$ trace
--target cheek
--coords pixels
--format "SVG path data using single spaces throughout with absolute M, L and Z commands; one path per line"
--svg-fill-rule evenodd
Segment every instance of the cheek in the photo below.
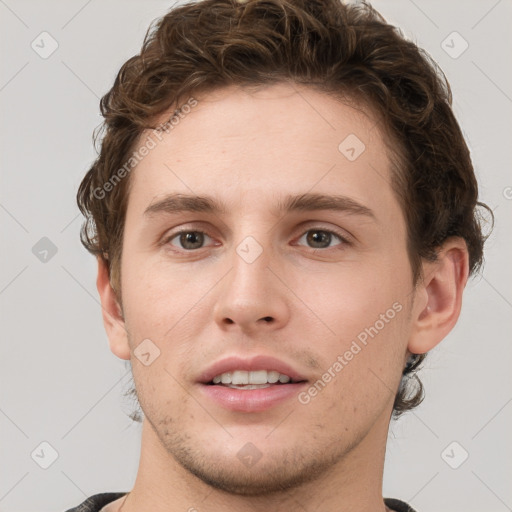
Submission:
M 322 321 L 322 335 L 315 338 L 322 346 L 322 375 L 311 394 L 322 397 L 326 415 L 331 408 L 327 404 L 332 401 L 332 407 L 353 416 L 355 406 L 362 414 L 368 404 L 384 403 L 393 398 L 395 388 L 398 384 L 407 335 L 407 316 L 405 300 L 406 283 L 390 277 L 389 273 L 369 271 L 365 274 L 354 272 L 341 273 L 320 284 L 321 293 L 308 293 L 305 301 Z M 312 333 L 311 318 L 304 319 L 303 332 Z M 302 291 L 306 295 L 306 283 Z
M 181 318 L 186 319 L 187 313 L 207 290 L 207 286 L 197 279 L 197 272 L 194 276 L 189 276 L 178 270 L 173 270 L 163 262 L 151 262 L 133 259 L 126 262 L 123 271 L 129 278 L 123 281 L 123 301 L 126 317 L 131 320 L 130 324 L 132 328 L 136 330 L 139 336 L 160 338 Z
M 182 395 L 179 400 L 175 400 L 172 393 L 163 393 L 158 390 L 167 389 L 172 389 L 173 378 L 164 371 L 160 371 L 156 362 L 150 367 L 143 367 L 133 371 L 134 380 L 137 392 L 137 397 L 144 414 L 154 426 L 161 424 L 164 426 L 171 421 L 171 417 L 182 415 L 187 412 L 183 409 L 187 398 Z
M 382 314 L 386 315 L 385 320 L 392 319 L 398 315 L 397 309 L 403 304 L 407 289 L 404 282 L 400 282 L 401 277 L 383 269 L 373 265 L 353 265 L 349 267 L 340 267 L 335 271 L 320 275 L 295 275 L 295 282 L 299 285 L 295 288 L 297 296 L 302 299 L 316 317 L 315 321 L 322 320 L 326 327 L 325 334 L 333 338 L 340 338 L 344 340 L 355 337 L 361 332 L 375 324 Z M 311 320 L 312 315 L 308 315 L 307 320 Z
M 311 407 L 309 415 L 326 423 L 337 423 L 341 430 L 359 431 L 374 422 L 383 410 L 392 405 L 399 381 L 396 350 L 390 325 L 387 332 L 383 331 L 371 338 L 366 345 L 356 339 L 339 341 L 336 347 L 331 346 L 331 358 L 325 357 L 324 373 L 307 388 L 300 401 L 306 407 Z

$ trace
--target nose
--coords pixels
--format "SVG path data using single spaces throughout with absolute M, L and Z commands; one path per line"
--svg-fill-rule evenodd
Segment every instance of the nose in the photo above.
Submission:
M 252 244 L 238 246 L 238 251 L 233 251 L 231 269 L 222 281 L 214 308 L 215 321 L 223 331 L 231 331 L 238 330 L 249 336 L 253 336 L 261 332 L 268 332 L 283 328 L 288 323 L 290 316 L 290 304 L 291 294 L 285 285 L 286 277 L 281 275 L 279 262 L 272 257 L 271 250 L 262 246 L 256 247 Z M 252 261 L 255 251 L 262 252 Z

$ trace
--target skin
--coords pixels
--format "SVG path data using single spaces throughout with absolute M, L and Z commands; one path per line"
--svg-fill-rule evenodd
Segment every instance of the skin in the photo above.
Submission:
M 468 256 L 464 241 L 451 238 L 440 248 L 438 262 L 423 264 L 424 279 L 414 288 L 406 246 L 405 219 L 390 185 L 391 168 L 387 149 L 373 116 L 306 87 L 279 84 L 253 91 L 230 87 L 196 97 L 198 104 L 132 171 L 121 264 L 122 310 L 110 283 L 106 267 L 99 258 L 97 285 L 103 308 L 103 317 L 112 352 L 122 359 L 131 359 L 135 384 L 144 415 L 140 467 L 130 495 L 113 503 L 108 510 L 139 511 L 268 511 L 303 510 L 383 512 L 382 481 L 386 441 L 393 402 L 409 354 L 424 353 L 436 346 L 454 326 L 460 312 L 462 293 L 468 277 Z M 223 356 L 266 354 L 284 360 L 314 384 L 351 345 L 357 335 L 376 322 L 396 302 L 403 308 L 307 405 L 294 398 L 260 413 L 231 412 L 204 398 L 196 381 L 199 373 Z M 372 210 L 374 217 L 338 211 L 274 212 L 279 197 L 302 193 L 342 194 Z M 144 217 L 144 210 L 170 192 L 215 197 L 226 204 L 226 214 L 184 212 Z M 337 147 L 350 134 L 355 134 L 367 147 L 355 161 L 349 161 Z M 148 337 L 161 352 L 150 366 L 143 365 L 132 353 Z M 249 264 L 235 250 L 248 235 L 256 239 L 264 252 Z M 180 227 L 208 234 L 196 250 L 173 235 Z M 250 441 L 263 456 L 252 468 L 242 464 L 236 453 Z M 341 233 L 346 243 L 335 235 L 319 242 L 311 234 L 333 230 Z

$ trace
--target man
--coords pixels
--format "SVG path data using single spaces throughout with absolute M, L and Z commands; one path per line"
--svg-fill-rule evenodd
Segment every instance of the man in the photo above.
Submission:
M 389 420 L 421 403 L 422 389 L 414 374 L 426 354 L 448 334 L 458 320 L 465 283 L 482 262 L 483 238 L 476 216 L 478 190 L 469 152 L 451 109 L 450 90 L 433 62 L 367 5 L 345 5 L 336 0 L 247 0 L 205 0 L 173 8 L 147 36 L 140 54 L 126 61 L 101 105 L 106 127 L 100 154 L 80 185 L 78 203 L 87 220 L 81 241 L 98 259 L 97 284 L 111 351 L 120 358 L 131 361 L 137 397 L 144 413 L 139 471 L 131 492 L 96 494 L 73 511 L 117 512 L 311 510 L 376 512 L 413 510 L 406 502 L 382 497 L 382 479 Z

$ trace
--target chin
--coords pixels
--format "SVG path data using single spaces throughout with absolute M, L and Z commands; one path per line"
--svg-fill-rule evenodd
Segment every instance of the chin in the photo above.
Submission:
M 313 446 L 306 443 L 296 443 L 289 447 L 271 445 L 267 439 L 266 447 L 260 451 L 251 443 L 245 443 L 241 450 L 236 438 L 223 441 L 219 439 L 215 443 L 186 434 L 173 433 L 166 429 L 158 435 L 168 454 L 185 470 L 209 486 L 230 494 L 245 496 L 267 496 L 273 494 L 278 494 L 314 481 L 333 468 L 343 457 L 345 450 L 340 446 L 339 439 L 334 443 L 327 443 L 323 446 Z M 254 458 L 249 461 L 243 461 L 247 453 Z
M 183 468 L 209 486 L 230 494 L 245 496 L 265 496 L 281 493 L 315 480 L 332 466 L 333 461 L 308 460 L 301 460 L 296 455 L 291 458 L 285 456 L 281 457 L 274 455 L 275 459 L 264 461 L 264 457 L 251 467 L 247 467 L 237 458 L 220 458 L 216 455 L 209 457 L 193 453 L 185 449 L 172 454 L 174 458 Z

